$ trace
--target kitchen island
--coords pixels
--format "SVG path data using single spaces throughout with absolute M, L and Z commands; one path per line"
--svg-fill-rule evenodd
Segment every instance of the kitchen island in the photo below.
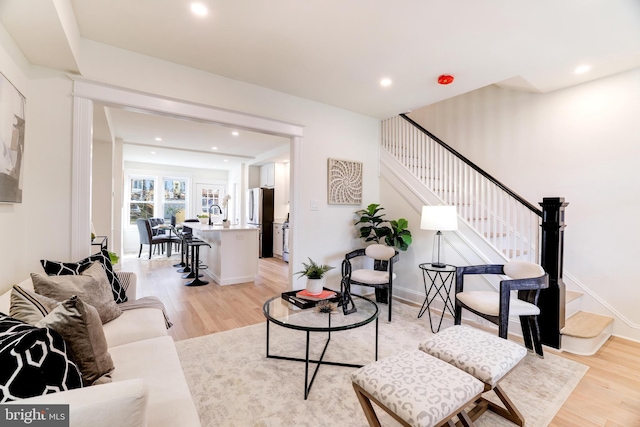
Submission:
M 206 225 L 199 223 L 186 223 L 185 226 L 192 228 L 194 236 L 199 238 L 210 244 L 212 248 L 202 247 L 200 253 L 200 258 L 209 268 L 200 271 L 210 276 L 218 285 L 229 285 L 253 281 L 258 271 L 259 245 L 259 228 L 247 226 L 231 226 L 225 229 L 220 225 Z

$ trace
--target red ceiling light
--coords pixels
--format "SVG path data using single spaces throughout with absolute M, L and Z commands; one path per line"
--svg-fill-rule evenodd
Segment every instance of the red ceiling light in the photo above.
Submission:
M 454 76 L 445 74 L 438 76 L 438 83 L 442 85 L 446 85 L 451 84 L 454 80 Z

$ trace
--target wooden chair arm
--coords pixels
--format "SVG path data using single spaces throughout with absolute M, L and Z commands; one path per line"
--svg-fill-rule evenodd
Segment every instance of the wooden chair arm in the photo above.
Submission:
M 360 256 L 364 256 L 366 255 L 365 250 L 363 247 L 362 249 L 358 249 L 350 252 L 345 255 L 345 260 L 349 260 L 356 257 Z
M 515 290 L 521 291 L 531 290 L 546 289 L 549 285 L 548 281 L 549 277 L 547 273 L 545 275 L 538 277 L 534 278 L 516 279 L 507 279 L 501 281 L 501 290 L 504 286 L 508 291 Z
M 477 265 L 473 266 L 464 266 L 456 268 L 456 281 L 455 294 L 463 292 L 464 282 L 464 276 L 467 275 L 490 274 L 504 274 L 503 265 Z

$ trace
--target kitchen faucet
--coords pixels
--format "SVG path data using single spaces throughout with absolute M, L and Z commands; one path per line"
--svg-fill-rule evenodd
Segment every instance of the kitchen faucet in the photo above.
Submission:
M 211 204 L 213 205 L 210 205 L 208 210 L 209 218 L 208 225 L 214 225 L 212 224 L 211 215 L 211 211 L 213 207 L 217 207 L 220 213 L 221 214 L 222 214 L 222 210 L 219 205 L 215 204 Z

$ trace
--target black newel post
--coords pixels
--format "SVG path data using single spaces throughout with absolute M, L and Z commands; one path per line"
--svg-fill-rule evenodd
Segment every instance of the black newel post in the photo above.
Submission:
M 541 265 L 549 276 L 549 288 L 541 291 L 539 299 L 540 314 L 539 321 L 542 343 L 548 346 L 559 349 L 561 345 L 561 337 L 560 330 L 564 327 L 565 319 L 565 286 L 562 279 L 565 218 L 565 207 L 568 205 L 561 196 L 554 198 L 543 198 L 541 205 L 543 213 L 542 220 Z

